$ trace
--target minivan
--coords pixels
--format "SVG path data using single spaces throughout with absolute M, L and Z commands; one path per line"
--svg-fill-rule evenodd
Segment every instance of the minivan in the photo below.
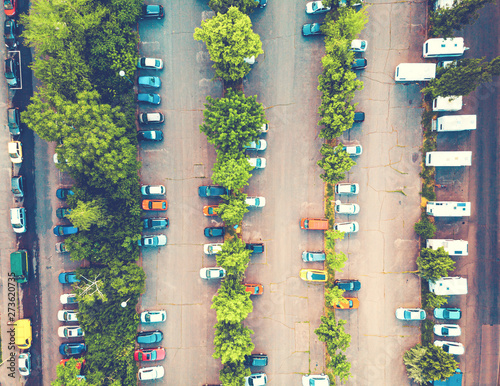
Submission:
M 11 178 L 11 190 L 15 198 L 16 197 L 20 197 L 18 198 L 24 197 L 24 192 L 23 177 L 21 176 L 15 176 Z
M 8 109 L 7 110 L 7 114 L 8 126 L 9 130 L 12 135 L 19 135 L 21 131 L 20 128 L 20 117 L 19 108 L 10 108 Z
M 325 256 L 326 258 L 325 252 L 321 251 L 304 251 L 302 254 L 302 260 L 305 262 L 312 262 L 325 261 Z
M 318 219 L 306 218 L 302 218 L 300 221 L 300 225 L 301 229 L 320 230 L 327 230 L 329 226 L 328 220 L 326 219 Z
M 19 250 L 10 254 L 11 272 L 16 282 L 21 283 L 26 283 L 28 280 L 29 271 L 28 264 L 28 255 L 27 250 Z
M 32 324 L 30 319 L 21 319 L 14 322 L 14 327 L 15 343 L 18 348 L 25 350 L 30 348 L 32 343 Z

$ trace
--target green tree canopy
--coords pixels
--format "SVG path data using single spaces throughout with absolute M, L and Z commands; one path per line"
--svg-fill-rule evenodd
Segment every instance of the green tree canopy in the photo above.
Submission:
M 238 8 L 241 12 L 249 14 L 255 9 L 258 3 L 254 0 L 210 0 L 208 5 L 214 12 L 219 13 L 226 13 L 230 7 L 234 7 Z
M 104 227 L 108 224 L 110 220 L 105 208 L 105 200 L 97 198 L 89 202 L 78 201 L 76 207 L 72 209 L 71 213 L 66 216 L 71 222 L 73 224 L 81 230 L 89 230 L 91 225 L 95 225 L 98 227 Z
M 342 353 L 337 353 L 339 354 L 332 355 L 326 366 L 331 369 L 334 376 L 338 376 L 341 381 L 345 382 L 351 375 L 350 371 L 351 367 L 351 363 L 347 359 L 346 355 Z
M 252 167 L 248 161 L 247 157 L 242 154 L 237 158 L 232 155 L 227 155 L 219 154 L 212 170 L 213 170 L 212 180 L 214 184 L 223 186 L 233 191 L 238 191 L 245 186 L 248 185 L 248 181 L 251 176 L 250 172 Z
M 64 365 L 57 365 L 56 372 L 58 377 L 53 381 L 51 383 L 52 386 L 91 386 L 91 384 L 84 380 L 78 378 L 78 375 L 80 375 L 81 370 L 76 368 L 77 363 L 82 363 L 83 359 L 78 359 L 72 358 Z
M 250 355 L 255 346 L 252 342 L 250 336 L 253 332 L 253 331 L 239 323 L 231 323 L 219 322 L 215 325 L 214 350 L 215 351 L 212 357 L 221 359 L 222 364 L 231 363 L 236 363 L 244 361 L 246 355 Z
M 316 163 L 325 171 L 320 176 L 323 180 L 329 183 L 334 184 L 345 179 L 345 172 L 351 169 L 356 163 L 343 149 L 343 145 L 340 144 L 334 148 L 330 145 L 325 143 L 322 146 L 320 151 L 324 158 Z
M 423 279 L 435 281 L 443 277 L 448 277 L 448 272 L 454 270 L 455 266 L 455 262 L 450 258 L 448 252 L 445 251 L 443 247 L 439 247 L 438 249 L 424 248 L 420 251 L 420 255 L 417 259 L 417 265 L 419 269 L 419 274 Z
M 244 377 L 248 376 L 252 373 L 249 368 L 245 367 L 242 361 L 232 363 L 232 362 L 225 363 L 223 367 L 220 371 L 220 382 L 225 386 L 241 386 L 245 384 Z
M 224 244 L 222 245 L 222 249 L 216 256 L 217 265 L 225 268 L 229 279 L 241 280 L 249 263 L 251 251 L 245 248 L 244 242 L 237 237 L 233 237 L 225 240 Z
M 246 58 L 256 57 L 263 53 L 261 41 L 259 35 L 253 32 L 250 18 L 235 7 L 230 7 L 225 14 L 220 13 L 208 20 L 202 21 L 201 28 L 195 28 L 194 39 L 205 42 L 212 61 L 214 62 L 215 76 L 221 78 L 226 81 L 236 81 L 242 78 L 250 72 L 251 67 L 243 60 Z
M 321 316 L 321 323 L 314 333 L 318 336 L 318 339 L 326 344 L 327 351 L 329 355 L 334 355 L 337 350 L 346 350 L 350 346 L 351 336 L 345 332 L 344 327 L 346 320 L 342 320 L 336 321 L 334 312 L 328 311 L 327 315 Z
M 427 215 L 423 214 L 421 218 L 418 222 L 414 224 L 414 231 L 424 239 L 429 239 L 433 237 L 434 237 L 436 230 L 437 230 L 435 225 L 431 222 Z
M 244 320 L 253 309 L 253 304 L 250 298 L 250 294 L 245 290 L 245 286 L 238 280 L 230 279 L 226 279 L 221 285 L 216 295 L 214 295 L 211 309 L 215 309 L 217 313 L 217 322 L 235 323 L 239 323 Z
M 330 307 L 332 307 L 337 304 L 341 302 L 345 302 L 345 299 L 343 295 L 344 292 L 345 291 L 335 286 L 331 287 L 333 288 L 325 288 L 325 304 Z
M 234 195 L 229 197 L 226 203 L 219 204 L 218 213 L 219 217 L 223 220 L 226 226 L 231 228 L 236 225 L 240 224 L 243 219 L 245 213 L 249 211 L 245 200 L 247 196 L 246 194 L 240 193 L 239 192 Z
M 423 384 L 438 380 L 445 380 L 452 376 L 458 367 L 458 363 L 454 359 L 453 355 L 447 353 L 440 347 L 432 345 L 423 346 L 418 344 L 406 352 L 403 358 L 403 361 L 406 367 L 409 378 L 419 384 Z

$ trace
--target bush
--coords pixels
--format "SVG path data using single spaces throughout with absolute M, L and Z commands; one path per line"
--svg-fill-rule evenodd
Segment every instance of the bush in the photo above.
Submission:
M 447 303 L 448 297 L 446 296 L 442 296 L 429 292 L 428 292 L 423 296 L 422 303 L 422 307 L 427 310 L 431 310 L 435 308 L 439 308 L 443 306 Z
M 430 221 L 427 215 L 423 214 L 420 220 L 416 223 L 415 222 L 414 228 L 415 232 L 424 239 L 430 239 L 434 237 L 436 230 L 437 230 L 435 225 Z

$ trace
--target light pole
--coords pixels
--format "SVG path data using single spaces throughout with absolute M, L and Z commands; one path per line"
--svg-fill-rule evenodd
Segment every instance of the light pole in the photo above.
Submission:
M 121 70 L 120 72 L 119 70 L 119 74 L 121 77 L 125 77 L 133 86 L 134 83 L 125 75 L 125 71 Z

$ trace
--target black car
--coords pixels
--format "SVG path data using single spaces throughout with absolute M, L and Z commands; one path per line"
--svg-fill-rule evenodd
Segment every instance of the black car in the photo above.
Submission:
M 66 207 L 64 208 L 57 208 L 56 211 L 56 217 L 60 219 L 62 219 L 64 218 L 71 213 L 71 209 Z
M 14 88 L 12 87 L 17 87 L 20 85 L 19 70 L 19 63 L 16 57 L 12 57 L 5 59 L 4 66 L 5 76 L 9 87 Z
M 355 58 L 352 63 L 351 65 L 351 69 L 354 70 L 361 70 L 367 67 L 367 59 L 365 58 Z
M 146 344 L 157 343 L 161 342 L 163 338 L 163 334 L 161 331 L 157 330 L 155 331 L 149 331 L 139 332 L 137 335 L 137 343 L 142 344 Z
M 18 27 L 16 21 L 13 19 L 6 19 L 4 23 L 4 38 L 6 47 L 10 50 L 16 48 L 17 46 L 17 35 Z
M 164 10 L 162 6 L 160 5 L 143 5 L 142 8 L 142 13 L 141 18 L 145 19 L 146 18 L 153 18 L 160 19 L 164 18 Z
M 248 367 L 252 366 L 256 367 L 260 367 L 267 366 L 268 364 L 268 356 L 265 354 L 259 353 L 261 354 L 252 354 L 248 356 L 245 356 L 244 366 Z
M 200 186 L 198 192 L 200 197 L 219 197 L 222 195 L 226 195 L 231 194 L 229 190 L 221 186 L 214 185 L 210 185 L 208 186 Z
M 249 243 L 245 245 L 245 248 L 251 250 L 253 254 L 263 253 L 264 251 L 264 244 L 262 243 Z
M 225 228 L 223 227 L 208 227 L 204 229 L 204 235 L 207 237 L 217 237 L 224 236 L 225 232 Z
M 139 141 L 162 141 L 163 139 L 163 135 L 162 131 L 158 130 L 148 130 L 146 131 L 138 131 L 137 137 Z
M 149 230 L 163 229 L 167 228 L 169 226 L 169 222 L 168 218 L 147 218 L 143 220 L 143 228 L 144 230 L 151 229 Z
M 19 108 L 11 108 L 7 109 L 7 117 L 9 132 L 13 135 L 18 135 L 21 133 Z
M 356 123 L 363 122 L 365 119 L 365 113 L 363 112 L 355 112 L 354 115 L 354 122 Z
M 360 290 L 361 286 L 360 282 L 357 280 L 341 279 L 339 279 L 334 281 L 334 285 L 335 285 L 340 289 L 344 290 L 345 291 L 356 291 Z
M 74 192 L 70 189 L 64 188 L 60 188 L 56 190 L 56 197 L 62 200 L 66 200 L 69 195 L 74 195 Z
M 323 35 L 323 33 L 320 28 L 321 28 L 321 23 L 311 23 L 307 24 L 304 24 L 302 28 L 302 32 L 303 36 Z

